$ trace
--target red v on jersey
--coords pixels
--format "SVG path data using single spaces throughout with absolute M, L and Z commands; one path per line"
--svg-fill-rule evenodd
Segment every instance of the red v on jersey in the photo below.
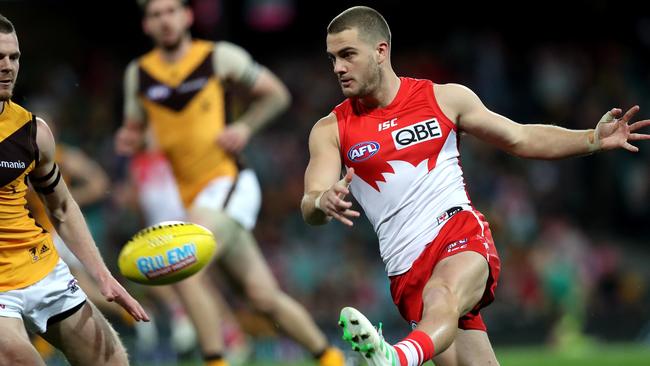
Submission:
M 433 93 L 433 83 L 428 80 L 420 80 L 408 78 L 400 78 L 401 82 L 400 88 L 393 102 L 385 108 L 367 110 L 359 103 L 348 99 L 336 107 L 334 111 L 337 116 L 343 161 L 347 167 L 354 167 L 357 175 L 376 190 L 381 191 L 378 182 L 386 182 L 385 174 L 396 174 L 389 162 L 396 161 L 408 162 L 415 168 L 428 158 L 427 167 L 429 172 L 434 168 L 439 154 L 450 132 L 456 129 L 455 125 L 444 116 L 438 106 Z

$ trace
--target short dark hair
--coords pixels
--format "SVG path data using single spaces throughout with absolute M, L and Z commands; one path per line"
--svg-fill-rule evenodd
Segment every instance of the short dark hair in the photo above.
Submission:
M 148 4 L 152 1 L 150 0 L 137 0 L 137 2 L 141 9 L 143 13 L 146 13 L 146 11 Z M 177 0 L 184 6 L 188 6 L 188 0 Z
M 339 33 L 347 29 L 357 28 L 360 37 L 367 41 L 375 42 L 381 40 L 386 40 L 390 46 L 391 38 L 391 33 L 388 24 L 382 15 L 377 11 L 369 7 L 363 6 L 355 6 L 344 11 L 334 18 L 327 27 L 327 34 Z
M 0 15 L 0 33 L 8 34 L 11 33 L 15 32 L 15 29 L 11 21 L 7 18 L 1 14 Z

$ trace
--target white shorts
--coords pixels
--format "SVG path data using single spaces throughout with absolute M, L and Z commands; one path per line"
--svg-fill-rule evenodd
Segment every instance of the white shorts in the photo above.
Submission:
M 60 258 L 58 263 L 46 277 L 36 283 L 21 289 L 0 292 L 0 317 L 8 317 L 22 319 L 29 330 L 38 333 L 46 333 L 48 323 L 62 320 L 73 313 L 65 314 L 69 311 L 80 308 L 86 300 L 86 295 L 78 285 L 76 280 L 71 274 L 67 265 Z
M 253 170 L 249 169 L 245 169 L 239 172 L 233 188 L 233 179 L 229 177 L 222 177 L 212 180 L 197 196 L 191 206 L 198 208 L 206 208 L 214 210 L 223 210 L 232 218 L 238 222 L 249 231 L 255 226 L 261 203 L 261 191 L 259 183 Z
M 255 226 L 261 203 L 261 190 L 256 175 L 252 169 L 243 169 L 238 175 L 235 187 L 233 187 L 233 179 L 229 177 L 219 177 L 209 182 L 206 186 L 196 197 L 192 204 L 193 207 L 204 208 L 221 211 L 223 210 L 246 229 L 250 230 Z M 153 225 L 165 221 L 182 221 L 187 219 L 187 211 L 183 206 L 173 174 L 169 165 L 164 159 L 158 157 L 149 161 L 147 165 L 139 165 L 139 169 L 146 169 L 149 174 L 136 174 L 136 175 L 150 178 L 138 180 L 139 203 L 147 225 Z

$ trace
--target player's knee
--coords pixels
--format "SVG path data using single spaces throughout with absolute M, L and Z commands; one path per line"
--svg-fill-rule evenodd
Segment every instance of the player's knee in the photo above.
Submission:
M 105 361 L 100 364 L 108 366 L 128 366 L 129 364 L 127 351 L 120 340 L 116 332 L 111 328 L 110 335 L 102 348 L 103 360 Z
M 247 296 L 253 307 L 258 311 L 265 313 L 273 313 L 276 309 L 280 297 L 284 295 L 276 285 L 264 286 L 253 285 L 246 289 Z
M 424 312 L 432 311 L 439 314 L 443 312 L 453 313 L 458 318 L 460 313 L 458 297 L 451 289 L 450 287 L 443 283 L 437 283 L 435 284 L 431 284 L 426 286 L 423 292 L 422 297 L 424 308 Z
M 109 366 L 129 366 L 128 355 L 126 349 L 122 343 L 118 334 L 102 314 L 96 310 L 96 306 L 92 305 L 94 309 L 93 317 L 98 330 L 100 330 L 101 336 L 97 336 L 93 345 L 88 351 L 97 357 L 97 362 L 92 362 L 95 364 Z
M 122 343 L 118 340 L 118 342 L 115 349 L 114 354 L 113 360 L 116 362 L 112 363 L 117 366 L 127 366 L 129 365 L 128 354 L 125 348 Z

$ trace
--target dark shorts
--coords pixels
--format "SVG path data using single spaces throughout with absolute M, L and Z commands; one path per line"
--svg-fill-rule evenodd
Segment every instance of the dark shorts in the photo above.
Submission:
M 406 273 L 390 277 L 390 287 L 392 298 L 404 319 L 413 325 L 421 320 L 423 311 L 422 291 L 430 278 L 437 263 L 446 258 L 456 254 L 468 251 L 474 251 L 486 258 L 489 268 L 489 274 L 483 296 L 473 309 L 459 319 L 458 328 L 466 330 L 487 330 L 479 311 L 491 303 L 494 299 L 494 293 L 497 285 L 500 269 L 500 262 L 488 224 L 481 212 L 475 211 L 462 211 L 456 214 L 447 221 L 437 236 L 425 249 Z

